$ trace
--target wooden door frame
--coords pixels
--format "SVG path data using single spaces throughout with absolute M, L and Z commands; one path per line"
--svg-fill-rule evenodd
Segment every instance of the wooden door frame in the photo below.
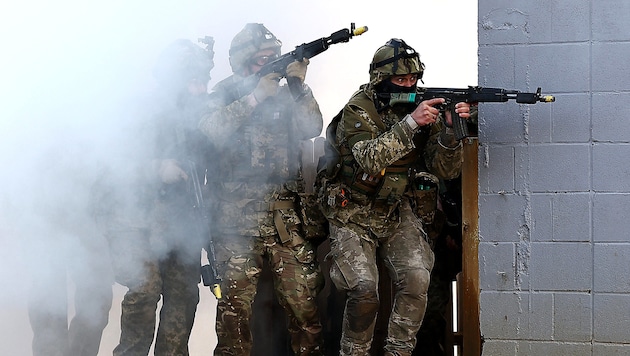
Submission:
M 461 308 L 462 349 L 460 353 L 464 356 L 481 356 L 482 342 L 480 330 L 479 305 L 479 265 L 478 256 L 479 234 L 478 222 L 479 218 L 478 205 L 478 137 L 469 137 L 464 140 L 464 148 L 462 174 L 462 243 L 463 247 L 462 256 L 462 275 L 460 288 Z

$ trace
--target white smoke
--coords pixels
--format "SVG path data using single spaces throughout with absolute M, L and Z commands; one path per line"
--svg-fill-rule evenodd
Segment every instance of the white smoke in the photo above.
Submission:
M 93 256 L 85 254 L 85 240 L 93 251 L 105 253 L 97 228 L 89 218 L 89 185 L 98 176 L 102 163 L 111 161 L 110 154 L 125 147 L 111 147 L 112 139 L 122 133 L 138 103 L 153 86 L 151 68 L 158 53 L 169 43 L 178 38 L 196 39 L 207 35 L 215 37 L 215 66 L 209 87 L 231 74 L 227 54 L 231 39 L 248 22 L 263 22 L 283 43 L 283 53 L 303 43 L 327 36 L 353 22 L 358 26 L 368 26 L 368 32 L 345 43 L 335 45 L 311 61 L 306 79 L 319 102 L 326 124 L 360 85 L 368 81 L 368 66 L 374 51 L 392 37 L 402 38 L 419 52 L 427 67 L 424 79 L 426 86 L 464 86 L 477 84 L 477 2 L 465 0 L 430 0 L 398 4 L 389 13 L 387 4 L 324 0 L 310 3 L 288 0 L 221 2 L 212 0 L 156 1 L 114 1 L 100 2 L 27 0 L 0 3 L 0 41 L 3 47 L 0 63 L 0 239 L 0 282 L 4 289 L 0 296 L 0 334 L 18 336 L 0 342 L 0 355 L 29 355 L 31 333 L 26 312 L 27 291 L 32 280 L 37 283 L 54 278 L 48 261 L 55 256 L 79 265 L 92 263 Z M 194 336 L 211 328 L 212 297 L 203 289 L 197 322 L 191 343 L 191 353 L 208 348 L 207 336 Z M 111 319 L 103 339 L 100 355 L 110 354 L 117 341 L 118 320 Z M 115 298 L 114 307 L 121 302 Z

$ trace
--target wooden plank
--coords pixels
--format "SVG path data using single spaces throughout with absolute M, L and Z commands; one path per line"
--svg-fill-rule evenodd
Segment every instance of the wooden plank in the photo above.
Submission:
M 463 336 L 462 351 L 463 356 L 481 356 L 481 339 L 479 319 L 479 273 L 478 250 L 479 240 L 478 217 L 478 137 L 469 137 L 464 140 L 464 161 L 462 171 L 462 214 L 463 266 L 461 282 L 462 294 L 462 306 L 461 310 L 462 321 L 461 328 Z

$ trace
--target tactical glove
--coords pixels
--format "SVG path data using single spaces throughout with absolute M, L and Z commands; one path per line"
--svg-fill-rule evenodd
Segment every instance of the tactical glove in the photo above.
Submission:
M 299 78 L 302 84 L 304 83 L 307 70 L 307 65 L 308 67 L 309 62 L 308 58 L 305 58 L 301 61 L 295 61 L 289 64 L 286 69 L 287 77 L 292 77 Z
M 276 96 L 279 86 L 279 73 L 270 73 L 262 77 L 261 77 L 256 87 L 253 92 L 254 97 L 258 103 L 262 103 L 266 99 L 271 96 Z

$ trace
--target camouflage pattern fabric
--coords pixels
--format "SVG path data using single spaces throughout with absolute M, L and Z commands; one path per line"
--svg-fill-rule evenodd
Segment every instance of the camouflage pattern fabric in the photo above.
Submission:
M 376 258 L 383 259 L 396 289 L 392 312 L 389 320 L 386 350 L 406 352 L 411 352 L 415 345 L 415 335 L 420 327 L 426 306 L 426 293 L 429 283 L 429 277 L 434 261 L 433 255 L 420 221 L 413 213 L 409 204 L 405 202 L 400 209 L 400 217 L 398 222 L 390 222 L 397 227 L 391 235 L 377 237 L 367 229 L 352 223 L 345 225 L 331 225 L 331 251 L 329 256 L 333 262 L 330 273 L 331 279 L 337 288 L 346 291 L 348 299 L 344 313 L 341 344 L 341 355 L 367 355 L 370 348 L 379 304 L 378 293 L 378 276 Z
M 414 130 L 404 121 L 405 117 L 413 108 L 402 105 L 398 107 L 389 108 L 380 113 L 378 118 L 374 117 L 375 113 L 374 104 L 364 91 L 359 91 L 344 108 L 342 120 L 337 131 L 338 142 L 349 142 L 347 147 L 340 147 L 343 155 L 350 149 L 353 158 L 359 166 L 369 174 L 374 175 L 412 152 L 425 164 L 428 171 L 441 179 L 451 179 L 457 177 L 461 170 L 462 150 L 458 145 L 455 150 L 444 146 L 456 144 L 453 134 L 445 135 L 444 119 L 440 116 L 437 123 L 428 128 L 418 128 Z M 382 121 L 384 128 L 379 127 L 377 121 Z
M 120 231 L 109 237 L 114 269 L 117 281 L 129 288 L 122 301 L 121 334 L 119 343 L 114 350 L 113 355 L 138 356 L 146 356 L 153 342 L 156 326 L 155 316 L 158 302 L 162 296 L 163 300 L 155 347 L 155 355 L 188 355 L 188 343 L 199 298 L 198 284 L 200 280 L 200 254 L 196 255 L 183 252 L 172 251 L 163 257 L 157 257 L 151 249 L 150 233 L 145 230 L 130 230 L 126 232 Z
M 323 355 L 321 326 L 315 297 L 323 285 L 323 279 L 315 258 L 315 246 L 304 239 L 299 212 L 299 187 L 297 183 L 300 177 L 299 142 L 317 136 L 321 131 L 323 123 L 319 107 L 309 90 L 297 102 L 293 99 L 287 87 L 283 86 L 275 97 L 271 97 L 255 107 L 251 106 L 247 99 L 227 97 L 232 84 L 241 78 L 233 76 L 219 83 L 213 90 L 208 111 L 202 118 L 199 127 L 215 146 L 218 160 L 209 179 L 213 192 L 212 203 L 216 205 L 213 211 L 215 247 L 223 282 L 222 288 L 224 297 L 218 301 L 217 322 L 216 327 L 218 339 L 215 355 L 248 355 L 253 347 L 250 324 L 257 283 L 265 259 L 271 264 L 277 296 L 288 316 L 292 350 L 297 355 Z
M 311 243 L 302 239 L 297 231 L 292 231 L 293 238 L 290 243 L 280 244 L 278 236 L 255 237 L 243 236 L 224 236 L 218 239 L 217 259 L 221 261 L 220 272 L 223 276 L 222 290 L 224 299 L 218 300 L 216 331 L 219 339 L 214 355 L 249 355 L 252 347 L 252 339 L 249 325 L 252 315 L 252 304 L 256 295 L 256 286 L 263 268 L 263 259 L 267 259 L 273 272 L 274 284 L 280 303 L 287 312 L 289 321 L 288 329 L 291 336 L 291 345 L 296 355 L 322 355 L 321 325 L 318 315 L 318 310 L 315 299 L 323 284 L 323 278 L 315 259 L 314 249 Z
M 369 85 L 356 93 L 343 110 L 343 115 L 336 133 L 337 142 L 342 142 L 340 149 L 346 167 L 356 167 L 353 174 L 342 174 L 324 190 L 319 202 L 331 225 L 331 278 L 337 288 L 346 291 L 347 301 L 343 319 L 340 355 L 367 355 L 370 348 L 379 304 L 377 289 L 378 283 L 377 258 L 382 259 L 393 281 L 395 293 L 384 350 L 393 354 L 410 355 L 416 343 L 416 334 L 420 328 L 425 311 L 431 270 L 434 262 L 434 256 L 421 220 L 412 210 L 413 194 L 409 182 L 413 180 L 400 174 L 395 179 L 407 179 L 405 192 L 381 201 L 373 201 L 379 191 L 371 193 L 353 189 L 353 181 L 358 176 L 379 177 L 389 166 L 394 166 L 428 172 L 441 179 L 455 178 L 461 170 L 461 147 L 440 120 L 429 128 L 412 128 L 404 119 L 413 108 L 406 106 L 389 107 L 378 114 L 369 94 Z M 348 200 L 343 204 L 338 204 L 340 193 Z

